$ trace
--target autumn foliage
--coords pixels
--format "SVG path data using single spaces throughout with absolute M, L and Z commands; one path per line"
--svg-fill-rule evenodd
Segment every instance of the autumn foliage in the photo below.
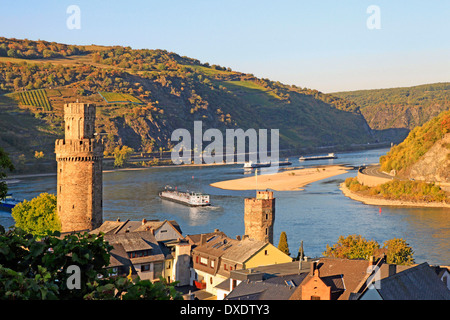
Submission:
M 380 157 L 381 170 L 388 172 L 392 170 L 396 170 L 398 174 L 402 174 L 415 163 L 419 160 L 419 158 L 427 152 L 438 140 L 442 139 L 444 135 L 450 132 L 450 111 L 446 111 L 429 121 L 420 127 L 417 127 L 411 131 L 407 138 L 400 144 L 391 148 L 391 150 L 384 156 Z
M 404 265 L 410 265 L 414 263 L 412 248 L 408 245 L 404 239 L 396 238 L 385 241 L 382 247 L 380 245 L 376 240 L 367 240 L 360 235 L 349 235 L 346 237 L 340 236 L 337 243 L 331 246 L 327 245 L 326 250 L 322 255 L 329 257 L 352 259 L 364 259 L 368 260 L 370 256 L 378 256 L 382 253 L 386 254 L 386 262 L 389 263 Z
M 358 182 L 356 177 L 352 178 L 347 178 L 345 182 L 348 189 L 354 192 L 358 192 L 364 195 L 375 196 L 383 199 L 392 200 L 417 201 L 424 202 L 450 202 L 450 198 L 447 192 L 443 191 L 439 186 L 433 183 L 428 183 L 420 181 L 400 180 L 394 180 L 374 187 L 370 187 L 362 185 Z

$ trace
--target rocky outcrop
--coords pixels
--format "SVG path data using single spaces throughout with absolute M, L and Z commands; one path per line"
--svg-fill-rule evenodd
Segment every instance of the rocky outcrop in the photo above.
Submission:
M 450 133 L 447 133 L 442 139 L 438 141 L 410 168 L 409 177 L 411 179 L 433 182 L 439 182 L 450 183 Z

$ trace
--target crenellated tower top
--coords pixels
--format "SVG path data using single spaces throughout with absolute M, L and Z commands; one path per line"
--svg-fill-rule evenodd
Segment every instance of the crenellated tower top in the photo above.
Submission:
M 87 104 L 81 103 L 70 103 L 64 105 L 65 136 L 65 140 L 69 140 L 90 139 L 94 138 L 95 122 L 95 106 Z

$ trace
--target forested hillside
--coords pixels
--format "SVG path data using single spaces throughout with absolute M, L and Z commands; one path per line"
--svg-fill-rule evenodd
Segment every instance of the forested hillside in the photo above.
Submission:
M 335 96 L 352 101 L 358 105 L 371 128 L 375 130 L 381 130 L 396 129 L 399 134 L 404 135 L 406 131 L 401 129 L 411 130 L 416 127 L 422 125 L 429 120 L 438 115 L 443 111 L 450 109 L 450 83 L 436 83 L 409 87 L 385 89 L 364 90 L 332 93 Z
M 380 157 L 381 170 L 388 172 L 395 170 L 399 176 L 408 176 L 413 165 L 417 163 L 421 157 L 427 153 L 435 144 L 443 139 L 450 131 L 450 111 L 444 111 L 438 116 L 432 119 L 423 125 L 412 130 L 406 139 L 400 144 L 391 148 L 391 150 L 384 156 Z M 442 160 L 446 163 L 450 163 L 450 143 L 444 143 L 439 154 L 447 158 Z M 438 159 L 435 158 L 426 165 L 429 167 L 434 166 Z M 445 171 L 449 172 L 450 168 L 445 168 Z
M 375 140 L 370 129 L 355 103 L 316 90 L 291 86 L 231 70 L 225 67 L 206 63 L 162 50 L 135 50 L 128 47 L 72 46 L 48 42 L 0 38 L 0 89 L 4 95 L 0 99 L 0 145 L 10 152 L 14 160 L 34 158 L 36 150 L 42 150 L 46 159 L 53 160 L 53 139 L 62 136 L 62 107 L 64 103 L 77 101 L 97 104 L 97 131 L 102 132 L 109 153 L 118 145 L 127 145 L 136 151 L 169 150 L 173 144 L 169 139 L 173 130 L 179 128 L 192 129 L 194 120 L 202 120 L 205 128 L 280 129 L 280 144 L 282 149 L 299 150 L 303 148 L 330 146 L 341 148 L 354 144 L 366 144 Z M 7 120 L 12 118 L 20 119 L 23 124 Z

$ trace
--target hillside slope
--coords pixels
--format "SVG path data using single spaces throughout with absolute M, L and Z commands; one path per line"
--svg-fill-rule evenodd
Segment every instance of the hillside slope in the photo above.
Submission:
M 411 166 L 409 176 L 415 180 L 430 181 L 446 182 L 450 183 L 450 133 L 447 133 L 444 137 L 434 144 L 416 163 Z
M 391 148 L 388 153 L 380 158 L 381 170 L 388 172 L 395 170 L 398 175 L 405 178 L 430 181 L 437 181 L 450 182 L 449 176 L 450 168 L 450 111 L 444 111 L 438 116 L 432 119 L 420 127 L 413 129 L 405 140 L 400 144 Z
M 437 116 L 443 111 L 450 109 L 450 83 L 436 83 L 409 87 L 385 89 L 365 90 L 331 93 L 335 96 L 352 101 L 360 107 L 361 111 L 371 128 L 378 131 L 389 131 L 393 137 L 398 136 L 400 141 L 404 139 L 409 131 L 418 126 L 422 125 L 429 120 Z
M 217 128 L 223 131 L 228 128 L 280 129 L 280 148 L 294 150 L 326 146 L 341 148 L 355 144 L 365 144 L 375 141 L 370 128 L 355 103 L 314 90 L 285 85 L 265 79 L 261 79 L 223 67 L 206 63 L 162 50 L 134 50 L 128 47 L 72 46 L 48 42 L 0 38 L 0 89 L 6 96 L 0 97 L 0 116 L 16 112 L 33 119 L 22 128 L 10 126 L 9 122 L 0 120 L 0 126 L 7 128 L 0 136 L 0 145 L 10 152 L 16 161 L 20 155 L 32 160 L 35 150 L 43 150 L 47 160 L 53 160 L 53 145 L 51 141 L 62 136 L 62 108 L 65 103 L 77 101 L 97 104 L 97 131 L 102 133 L 109 153 L 118 145 L 128 145 L 137 151 L 146 152 L 162 149 L 170 150 L 174 143 L 170 141 L 171 133 L 178 128 L 192 129 L 194 121 L 201 120 L 205 129 Z M 19 131 L 27 131 L 29 135 L 21 136 Z M 49 138 L 42 139 L 42 131 Z

